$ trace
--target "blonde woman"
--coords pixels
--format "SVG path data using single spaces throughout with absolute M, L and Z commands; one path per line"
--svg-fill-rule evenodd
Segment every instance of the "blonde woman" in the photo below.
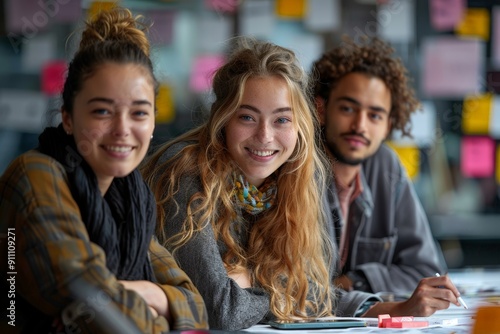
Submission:
M 329 268 L 331 253 L 320 205 L 324 174 L 322 158 L 316 145 L 317 120 L 310 108 L 310 100 L 306 93 L 308 85 L 307 78 L 292 51 L 272 44 L 244 40 L 224 65 L 217 71 L 213 83 L 215 99 L 207 122 L 164 145 L 151 158 L 142 170 L 158 200 L 158 235 L 196 285 L 206 302 L 211 327 L 234 330 L 249 327 L 269 317 L 284 318 L 329 315 L 332 309 L 332 292 Z

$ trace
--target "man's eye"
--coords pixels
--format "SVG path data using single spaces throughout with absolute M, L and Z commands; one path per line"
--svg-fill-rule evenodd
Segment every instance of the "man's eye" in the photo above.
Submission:
M 354 109 L 349 106 L 340 106 L 340 110 L 346 112 L 352 112 L 353 110 Z

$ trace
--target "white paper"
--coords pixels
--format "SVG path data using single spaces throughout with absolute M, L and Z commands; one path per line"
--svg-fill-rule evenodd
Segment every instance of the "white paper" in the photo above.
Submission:
M 203 15 L 202 15 L 199 21 L 197 34 L 198 40 L 199 52 L 218 52 L 222 50 L 227 46 L 227 42 L 231 35 L 231 23 L 228 17 L 219 15 L 211 12 L 207 12 Z
M 430 101 L 422 102 L 422 109 L 412 113 L 410 120 L 412 126 L 411 131 L 412 138 L 405 136 L 403 137 L 400 130 L 393 131 L 393 140 L 399 144 L 414 144 L 420 147 L 425 147 L 432 146 L 434 142 L 436 133 L 436 112 L 434 104 Z
M 392 42 L 410 42 L 414 39 L 415 33 L 415 19 L 416 15 L 415 10 L 415 4 L 413 0 L 390 0 L 383 4 L 378 6 L 377 13 L 377 22 L 379 30 L 379 33 L 382 38 Z
M 300 34 L 302 35 L 297 35 L 293 38 L 282 44 L 283 46 L 291 49 L 295 52 L 298 59 L 300 63 L 306 72 L 308 72 L 311 70 L 313 62 L 317 60 L 321 55 L 324 50 L 324 43 L 323 39 L 319 36 L 312 34 Z
M 493 138 L 500 139 L 500 96 L 496 95 L 493 100 L 493 107 L 490 116 L 490 133 Z
M 331 31 L 335 30 L 339 28 L 341 23 L 341 5 L 340 0 L 308 0 L 307 3 L 305 19 L 304 23 L 307 28 L 312 31 L 320 32 L 325 31 Z
M 267 37 L 273 30 L 276 17 L 275 16 L 275 5 L 273 0 L 260 0 L 258 1 L 243 1 L 240 6 L 241 15 L 239 25 L 239 35 L 261 37 Z
M 56 56 L 56 37 L 51 34 L 40 34 L 33 38 L 25 40 L 21 54 L 21 60 L 22 68 L 24 72 L 33 73 L 39 73 L 43 65 L 49 61 L 53 60 Z
M 43 128 L 48 105 L 48 98 L 43 94 L 39 92 L 11 90 L 0 90 L 0 127 L 10 129 L 15 129 L 23 132 L 36 133 L 40 133 Z

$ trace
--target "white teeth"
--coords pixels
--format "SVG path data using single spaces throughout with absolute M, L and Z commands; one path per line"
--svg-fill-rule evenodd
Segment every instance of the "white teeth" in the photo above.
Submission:
M 255 155 L 261 156 L 265 157 L 263 156 L 269 156 L 275 153 L 273 152 L 275 151 L 262 151 L 250 150 L 251 153 Z
M 124 152 L 128 152 L 132 150 L 132 147 L 128 146 L 106 146 L 106 149 L 110 151 L 118 152 L 122 153 Z

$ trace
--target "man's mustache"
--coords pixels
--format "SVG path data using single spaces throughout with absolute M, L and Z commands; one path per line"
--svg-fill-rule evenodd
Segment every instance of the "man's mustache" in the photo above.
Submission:
M 343 133 L 342 132 L 341 137 L 357 137 L 362 141 L 366 143 L 364 144 L 370 145 L 371 143 L 372 142 L 361 133 L 358 133 L 354 131 L 353 132 Z

